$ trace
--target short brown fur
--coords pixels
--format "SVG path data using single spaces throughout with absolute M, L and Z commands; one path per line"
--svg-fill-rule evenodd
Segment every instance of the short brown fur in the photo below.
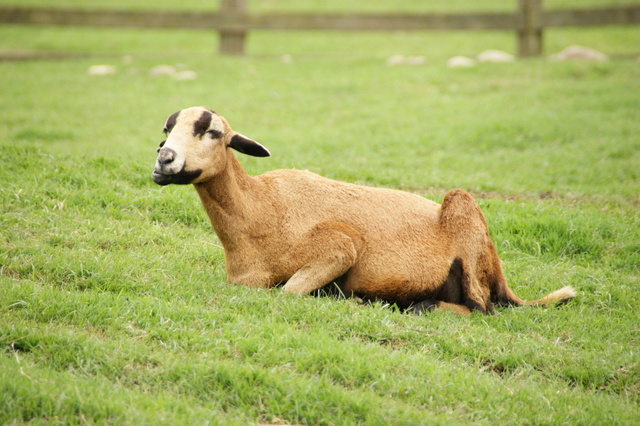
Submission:
M 178 112 L 176 122 L 160 151 L 153 177 L 158 184 L 181 183 L 176 176 L 197 176 L 193 183 L 215 231 L 223 245 L 228 279 L 232 283 L 255 287 L 270 287 L 284 283 L 283 290 L 296 294 L 307 294 L 332 282 L 338 283 L 344 293 L 385 300 L 406 309 L 424 302 L 423 306 L 450 310 L 463 314 L 476 310 L 491 313 L 494 305 L 540 305 L 565 302 L 576 295 L 568 285 L 535 302 L 522 301 L 508 288 L 495 247 L 490 238 L 486 222 L 479 207 L 468 193 L 458 189 L 446 194 L 441 205 L 414 194 L 395 190 L 360 186 L 328 179 L 306 171 L 292 170 L 275 170 L 253 178 L 247 174 L 229 148 L 233 148 L 251 155 L 268 156 L 268 151 L 262 145 L 232 130 L 225 119 L 205 108 L 196 107 Z M 210 129 L 197 136 L 192 130 L 205 111 L 212 112 Z

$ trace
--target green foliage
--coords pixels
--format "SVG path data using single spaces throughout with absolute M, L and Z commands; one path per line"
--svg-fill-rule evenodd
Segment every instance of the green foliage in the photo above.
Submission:
M 491 423 L 636 424 L 640 418 L 639 318 L 640 232 L 638 209 L 639 180 L 640 66 L 621 58 L 605 63 L 554 63 L 532 60 L 455 70 L 444 67 L 445 57 L 513 46 L 512 33 L 379 34 L 257 33 L 250 35 L 250 51 L 261 54 L 238 59 L 213 56 L 214 38 L 203 32 L 0 27 L 0 48 L 95 53 L 101 56 L 59 61 L 0 62 L 3 81 L 0 114 L 0 424 L 38 423 L 177 424 L 400 424 Z M 308 169 L 339 180 L 411 190 L 439 202 L 448 189 L 459 186 L 473 192 L 483 209 L 512 290 L 525 299 L 535 299 L 564 285 L 574 285 L 580 297 L 561 308 L 503 308 L 494 316 L 457 317 L 440 311 L 421 317 L 405 316 L 386 304 L 358 305 L 355 301 L 328 297 L 294 297 L 275 290 L 254 290 L 226 283 L 222 251 L 192 187 L 157 187 L 149 178 L 164 119 L 172 112 L 191 105 L 208 105 L 227 117 L 233 127 L 267 145 L 274 155 L 268 159 L 240 158 L 252 175 L 281 166 Z M 620 55 L 637 54 L 637 27 L 554 31 L 548 42 L 554 49 L 589 39 L 604 51 Z M 198 73 L 196 80 L 182 81 L 147 75 L 150 68 L 161 63 L 184 64 Z M 427 55 L 424 66 L 387 67 L 386 58 L 393 53 Z M 86 75 L 87 67 L 98 62 L 117 65 L 117 75 L 99 77 Z M 293 55 L 290 64 L 280 60 L 283 52 Z

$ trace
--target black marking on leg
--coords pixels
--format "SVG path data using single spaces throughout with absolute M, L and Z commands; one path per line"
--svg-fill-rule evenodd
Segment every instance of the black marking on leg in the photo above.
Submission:
M 452 263 L 447 278 L 440 287 L 436 299 L 446 302 L 460 304 L 462 301 L 463 292 L 462 285 L 462 261 L 460 258 L 456 258 Z
M 521 305 L 511 299 L 506 295 L 506 291 L 501 294 L 492 295 L 491 300 L 495 305 L 500 307 L 505 306 L 519 306 Z
M 424 300 L 412 305 L 406 309 L 406 312 L 419 316 L 432 311 L 437 307 L 437 302 L 432 300 Z
M 481 305 L 475 301 L 470 299 L 466 299 L 463 304 L 468 307 L 471 311 L 478 311 L 484 314 L 488 314 L 485 308 Z

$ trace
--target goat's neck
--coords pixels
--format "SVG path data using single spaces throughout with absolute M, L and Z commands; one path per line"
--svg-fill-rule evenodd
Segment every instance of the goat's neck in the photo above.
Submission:
M 247 174 L 233 154 L 229 153 L 225 170 L 213 178 L 194 185 L 215 231 L 225 248 L 230 248 L 237 244 L 236 238 L 240 233 L 235 231 L 245 224 L 248 216 L 251 216 L 250 208 L 251 188 L 256 184 L 255 179 Z

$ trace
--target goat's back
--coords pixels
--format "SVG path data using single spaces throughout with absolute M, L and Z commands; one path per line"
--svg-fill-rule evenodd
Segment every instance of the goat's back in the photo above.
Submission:
M 266 186 L 276 208 L 289 217 L 290 222 L 305 228 L 324 221 L 339 221 L 355 228 L 360 232 L 371 237 L 378 236 L 385 238 L 394 238 L 404 231 L 415 232 L 421 229 L 437 227 L 440 204 L 411 193 L 398 190 L 363 186 L 332 180 L 307 171 L 286 169 L 269 172 L 258 177 Z

